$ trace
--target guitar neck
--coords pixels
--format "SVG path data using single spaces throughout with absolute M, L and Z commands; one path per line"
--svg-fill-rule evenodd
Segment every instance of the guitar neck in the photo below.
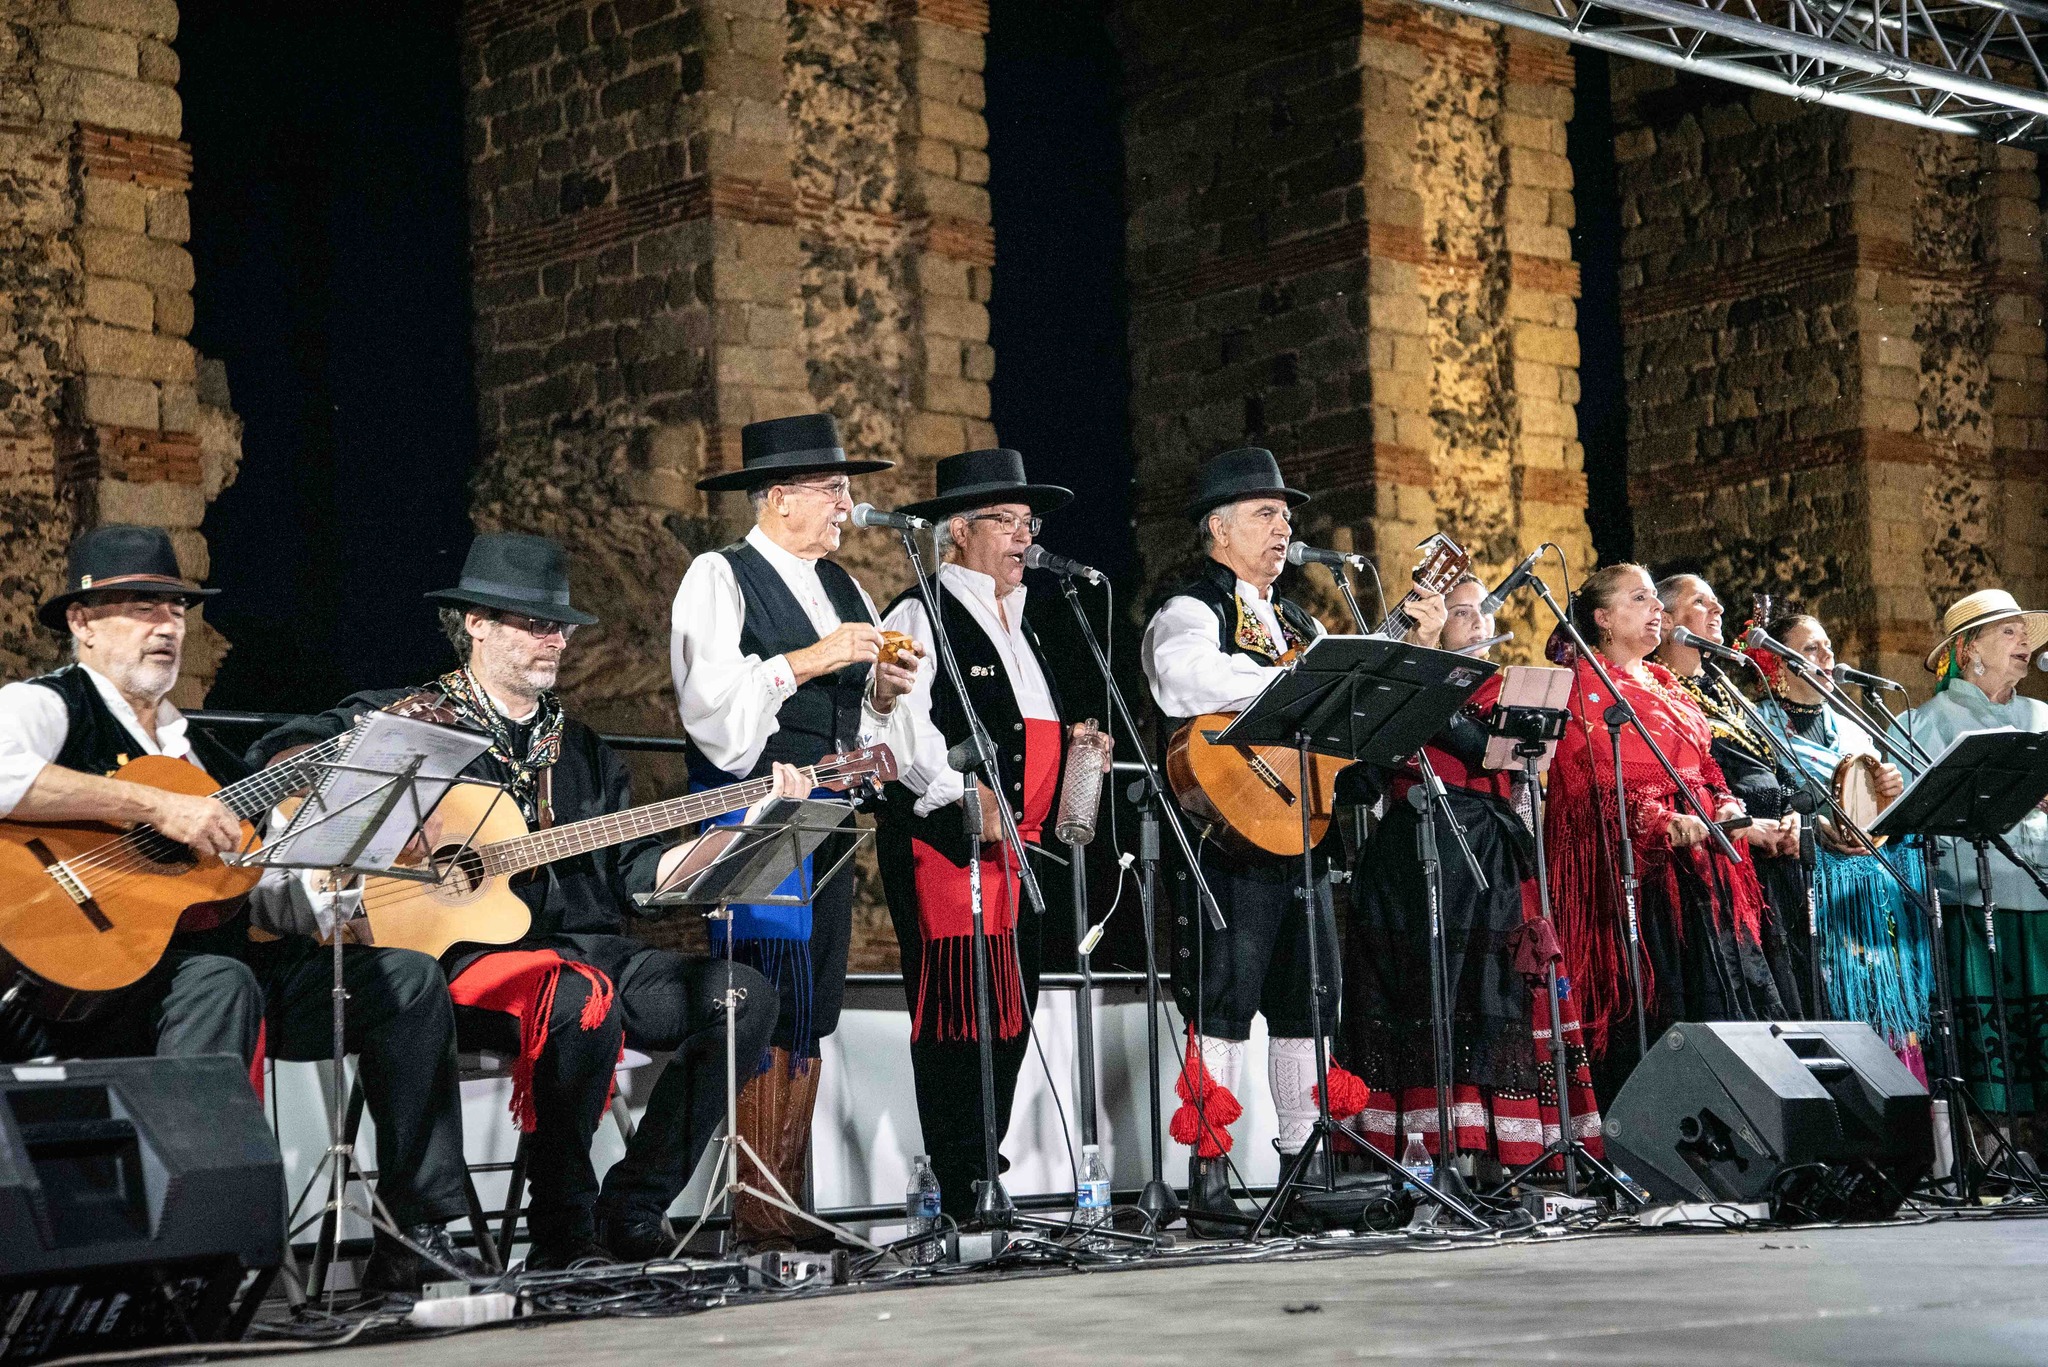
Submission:
M 1412 590 L 1399 601 L 1373 634 L 1375 637 L 1393 639 L 1404 635 L 1416 625 L 1406 614 L 1405 608 L 1415 600 L 1416 594 Z
M 309 748 L 285 760 L 277 762 L 243 779 L 220 788 L 212 795 L 237 817 L 245 821 L 259 822 L 280 800 L 317 782 L 321 764 L 333 761 L 345 748 L 351 732 Z
M 512 874 L 651 834 L 657 834 L 747 808 L 774 791 L 774 778 L 765 777 L 542 830 L 489 845 L 480 850 L 486 874 Z M 816 786 L 817 771 L 815 767 L 799 770 L 809 785 Z

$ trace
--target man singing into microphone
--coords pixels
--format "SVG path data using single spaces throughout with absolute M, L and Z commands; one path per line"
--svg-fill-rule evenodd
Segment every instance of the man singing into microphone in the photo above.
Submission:
M 1201 1213 L 1235 1213 L 1224 1157 L 1233 1145 L 1228 1125 L 1242 1110 L 1236 1097 L 1252 1018 L 1264 1011 L 1270 1036 L 1268 1063 L 1283 1156 L 1300 1151 L 1317 1116 L 1309 973 L 1309 923 L 1296 898 L 1299 861 L 1203 840 L 1202 869 L 1227 924 L 1221 932 L 1208 927 L 1188 882 L 1175 916 L 1174 983 L 1181 1011 L 1192 1022 L 1186 1072 L 1178 1090 L 1186 1103 L 1174 1119 L 1175 1136 L 1193 1149 L 1189 1182 L 1190 1229 L 1199 1234 L 1232 1234 L 1232 1226 L 1199 1219 Z M 1220 454 L 1204 467 L 1186 511 L 1200 538 L 1202 565 L 1167 597 L 1148 623 L 1141 649 L 1142 664 L 1168 734 L 1196 715 L 1239 711 L 1269 683 L 1283 658 L 1311 643 L 1322 629 L 1306 610 L 1272 591 L 1286 562 L 1294 508 L 1308 501 L 1307 493 L 1287 487 L 1270 450 L 1249 447 Z M 1326 868 L 1320 856 L 1314 895 L 1319 957 L 1335 979 L 1338 960 Z M 1426 594 L 1406 605 L 1418 643 L 1434 646 L 1446 620 L 1442 596 Z M 1332 1065 L 1333 1093 L 1343 1077 L 1362 1097 L 1363 1085 Z M 1325 1028 L 1335 1029 L 1335 1011 L 1324 1012 Z
M 1036 632 L 1025 622 L 1024 553 L 1033 543 L 1043 514 L 1071 501 L 1069 489 L 1028 483 L 1020 453 L 998 449 L 965 452 L 937 463 L 937 496 L 899 511 L 934 522 L 943 563 L 935 579 L 940 613 L 972 705 L 997 750 L 998 789 L 978 786 L 983 835 L 982 889 L 990 956 L 996 1131 L 1006 1131 L 1036 995 L 1043 928 L 1037 915 L 1020 916 L 1019 852 L 1005 848 L 997 803 L 1007 804 L 1026 846 L 1036 846 L 1059 791 L 1063 746 L 1061 713 Z M 974 1182 L 985 1177 L 972 961 L 971 909 L 961 775 L 948 763 L 947 750 L 970 737 L 968 717 L 950 681 L 935 667 L 924 671 L 898 710 L 907 713 L 916 738 L 879 820 L 878 845 L 883 880 L 897 934 L 912 1024 L 911 1055 L 921 1126 L 947 1215 L 964 1220 L 975 1208 Z M 913 586 L 890 605 L 883 626 L 907 634 L 935 658 L 937 651 L 924 599 Z
M 768 774 L 774 762 L 811 766 L 828 754 L 880 741 L 907 755 L 913 739 L 899 701 L 916 680 L 916 659 L 881 660 L 883 639 L 873 601 L 845 570 L 827 558 L 837 549 L 852 506 L 849 477 L 889 468 L 890 461 L 848 459 L 831 415 L 811 414 L 752 423 L 742 429 L 742 468 L 698 481 L 701 491 L 746 491 L 756 523 L 741 542 L 695 557 L 682 581 L 672 608 L 671 661 L 694 787 L 709 788 Z M 736 906 L 731 927 L 735 957 L 761 971 L 779 990 L 781 1005 L 770 1061 L 740 1097 L 740 1131 L 787 1191 L 801 1192 L 818 1081 L 819 1043 L 836 1029 L 844 990 L 854 888 L 849 867 L 801 906 Z M 791 1216 L 744 1196 L 735 1210 L 735 1233 L 744 1244 L 787 1246 L 799 1233 Z M 815 869 L 829 870 L 840 855 L 831 839 L 812 858 Z

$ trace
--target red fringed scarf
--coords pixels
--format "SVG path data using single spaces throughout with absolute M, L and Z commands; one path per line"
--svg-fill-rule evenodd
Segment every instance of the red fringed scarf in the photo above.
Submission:
M 1612 746 L 1602 717 L 1613 701 L 1589 662 L 1577 661 L 1570 703 L 1573 719 L 1559 745 L 1550 773 L 1546 822 L 1553 914 L 1592 1053 L 1604 1053 L 1609 1027 L 1632 1011 L 1622 959 L 1625 911 L 1620 889 L 1619 812 L 1614 790 Z M 1628 793 L 1630 834 L 1642 890 L 1639 909 L 1646 916 L 1654 906 L 1675 914 L 1679 901 L 1677 860 L 1685 860 L 1717 892 L 1738 935 L 1759 941 L 1764 901 L 1751 864 L 1731 865 L 1705 845 L 1674 851 L 1665 827 L 1672 812 L 1687 810 L 1676 788 L 1632 726 L 1622 732 L 1622 776 Z M 1645 663 L 1658 688 L 1645 687 L 1609 668 L 1677 771 L 1710 812 L 1729 789 L 1710 752 L 1711 734 L 1705 717 L 1661 666 Z M 1652 970 L 1646 956 L 1640 964 L 1645 1001 L 1653 1000 Z
M 1214 1159 L 1230 1152 L 1234 1142 L 1228 1127 L 1243 1115 L 1243 1106 L 1230 1090 L 1214 1080 L 1202 1058 L 1197 1035 L 1189 1029 L 1183 1070 L 1174 1090 L 1183 1103 L 1171 1118 L 1169 1129 L 1174 1141 L 1194 1150 L 1200 1157 Z
M 502 951 L 485 954 L 460 973 L 450 984 L 450 995 L 455 1004 L 506 1013 L 521 1021 L 520 1051 L 512 1066 L 513 1093 L 509 1107 L 519 1130 L 531 1134 L 537 1125 L 532 1088 L 534 1069 L 548 1038 L 557 987 L 565 967 L 585 977 L 590 989 L 579 1018 L 579 1027 L 586 1031 L 600 1028 L 611 1013 L 615 988 L 607 976 L 590 965 L 566 959 L 551 949 L 526 951 Z M 610 1090 L 599 1114 L 610 1105 Z

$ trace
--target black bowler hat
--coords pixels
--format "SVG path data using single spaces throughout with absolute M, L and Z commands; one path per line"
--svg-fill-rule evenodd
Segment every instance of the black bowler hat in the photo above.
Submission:
M 1211 459 L 1201 470 L 1194 495 L 1186 507 L 1186 516 L 1198 519 L 1218 506 L 1253 498 L 1277 496 L 1286 500 L 1290 507 L 1310 500 L 1307 493 L 1286 486 L 1273 453 L 1265 448 L 1249 447 L 1225 452 Z
M 1036 515 L 1067 505 L 1074 493 L 1065 487 L 1028 483 L 1021 454 L 1014 449 L 996 448 L 961 453 L 944 458 L 936 464 L 936 496 L 898 509 L 902 513 L 932 521 L 996 503 L 1024 503 Z
M 749 423 L 741 429 L 742 468 L 699 479 L 696 488 L 709 492 L 753 489 L 817 473 L 861 474 L 892 468 L 893 462 L 877 460 L 849 460 L 844 452 L 836 421 L 830 414 L 808 414 Z
M 123 594 L 178 598 L 190 604 L 219 593 L 182 578 L 169 536 L 163 528 L 112 524 L 85 533 L 70 547 L 65 589 L 39 606 L 38 619 L 53 630 L 66 630 L 65 608 L 85 594 L 114 590 Z
M 571 606 L 567 556 L 560 544 L 547 537 L 516 533 L 481 533 L 473 540 L 457 587 L 425 594 L 427 601 L 460 606 L 473 606 L 510 611 L 539 619 L 578 625 L 593 625 L 600 619 Z

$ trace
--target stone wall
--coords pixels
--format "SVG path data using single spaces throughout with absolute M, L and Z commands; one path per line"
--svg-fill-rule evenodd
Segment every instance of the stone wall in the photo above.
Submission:
M 2042 383 L 2048 376 L 2041 316 L 2038 182 L 2032 154 L 1686 80 L 1660 68 L 1618 62 L 1614 67 L 1624 237 L 1622 291 L 1633 505 L 1641 559 L 1696 562 L 1735 606 L 1762 589 L 1823 616 L 1844 658 L 1924 689 L 1921 660 L 1940 610 L 1970 589 L 2003 584 L 2028 601 L 2048 594 L 2048 564 L 2041 560 L 2048 454 Z
M 191 157 L 181 133 L 173 0 L 24 0 L 0 20 L 0 395 L 0 676 L 17 677 L 55 662 L 61 641 L 34 623 L 34 606 L 61 586 L 66 545 L 79 531 L 106 521 L 169 527 L 185 574 L 205 578 L 208 551 L 199 527 L 207 504 L 234 475 L 240 459 L 240 426 L 229 408 L 225 376 L 190 347 L 192 262 L 187 250 Z M 194 613 L 179 701 L 197 702 L 214 674 L 226 643 Z
M 856 496 L 884 506 L 930 492 L 935 458 L 996 441 L 989 418 L 988 304 L 993 260 L 981 75 L 987 7 L 978 0 L 472 0 L 465 10 L 478 401 L 483 448 L 473 510 L 478 527 L 539 531 L 562 538 L 574 555 L 577 594 L 606 618 L 571 653 L 563 687 L 581 714 L 603 727 L 671 735 L 677 727 L 668 659 L 669 603 L 692 554 L 733 540 L 752 520 L 744 496 L 698 494 L 695 480 L 739 464 L 739 429 L 754 420 L 823 409 L 838 416 L 850 455 L 896 460 L 896 470 L 860 481 Z M 885 603 L 906 579 L 893 538 L 854 531 L 839 558 Z M 893 939 L 870 897 L 855 956 L 869 966 L 893 966 Z M 642 765 L 648 793 L 679 783 L 679 765 Z
M 1373 554 L 1392 596 L 1404 589 L 1414 543 L 1441 528 L 1467 546 L 1481 575 L 1493 577 L 1542 540 L 1559 542 L 1577 574 L 1590 565 L 1582 452 L 1576 436 L 1577 359 L 1570 167 L 1563 154 L 1574 72 L 1567 52 L 1547 41 L 1388 0 L 1189 8 L 1162 0 L 1128 0 L 1116 10 L 1126 69 L 1126 148 L 1133 440 L 1137 458 L 1139 536 L 1148 578 L 1157 579 L 1190 553 L 1191 535 L 1179 511 L 1201 460 L 1246 442 L 1273 448 L 1290 480 L 1315 495 L 1301 526 L 1306 538 Z M 1526 603 L 1505 618 L 1525 655 L 1537 634 Z

